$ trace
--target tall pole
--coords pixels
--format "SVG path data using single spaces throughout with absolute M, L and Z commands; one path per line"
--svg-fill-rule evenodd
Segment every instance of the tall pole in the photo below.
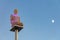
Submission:
M 15 33 L 15 40 L 18 40 L 18 30 L 16 28 Z

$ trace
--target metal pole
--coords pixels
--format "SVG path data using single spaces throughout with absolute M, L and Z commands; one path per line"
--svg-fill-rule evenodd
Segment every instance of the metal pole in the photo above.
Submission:
M 15 40 L 18 40 L 18 30 L 15 30 Z

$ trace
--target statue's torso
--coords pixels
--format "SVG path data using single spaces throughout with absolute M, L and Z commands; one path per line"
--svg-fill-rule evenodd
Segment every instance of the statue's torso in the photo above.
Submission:
M 20 17 L 17 15 L 12 15 L 12 19 L 11 22 L 14 23 L 19 23 L 20 21 Z

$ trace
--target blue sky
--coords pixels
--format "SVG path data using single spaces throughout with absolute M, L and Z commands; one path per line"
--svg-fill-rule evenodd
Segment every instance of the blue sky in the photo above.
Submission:
M 18 9 L 18 13 L 20 17 L 21 21 L 21 23 L 22 21 L 24 25 L 24 29 L 19 32 L 19 40 L 60 40 L 60 0 L 0 0 L 0 40 L 14 40 L 15 36 L 14 38 L 15 35 L 13 31 L 12 33 L 10 30 L 11 28 L 10 19 L 10 15 L 13 14 L 13 11 L 16 7 Z M 55 23 L 52 23 L 51 20 L 54 19 L 55 21 Z

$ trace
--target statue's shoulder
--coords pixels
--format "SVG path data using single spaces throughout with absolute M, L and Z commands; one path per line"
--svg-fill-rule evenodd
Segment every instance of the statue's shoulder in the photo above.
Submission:
M 13 16 L 13 14 L 10 15 Z
M 12 18 L 14 15 L 15 14 L 11 14 Z
M 20 18 L 20 16 L 17 17 Z
M 10 17 L 13 18 L 14 18 L 14 15 L 12 13 Z

